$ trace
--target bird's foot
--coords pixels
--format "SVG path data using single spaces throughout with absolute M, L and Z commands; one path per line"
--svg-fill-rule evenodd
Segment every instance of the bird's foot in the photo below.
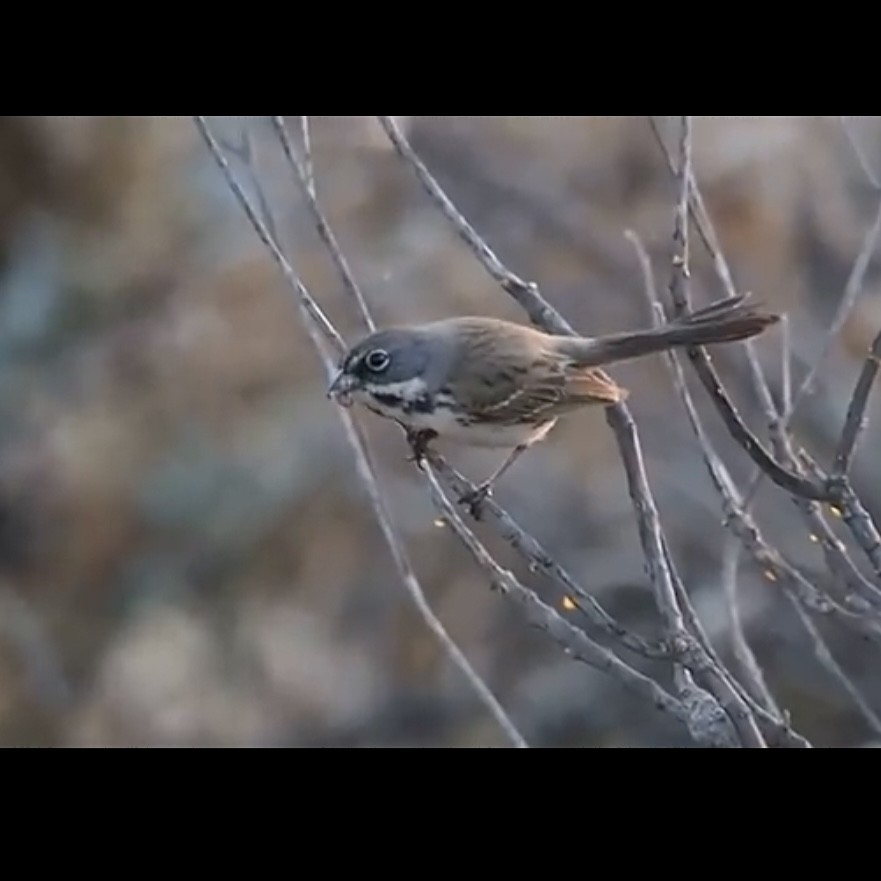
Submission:
M 492 497 L 492 483 L 484 483 L 472 492 L 467 493 L 460 498 L 460 504 L 468 509 L 470 514 L 477 521 L 481 521 L 483 514 L 483 507 L 486 501 Z
M 427 430 L 416 431 L 410 429 L 406 429 L 407 441 L 411 450 L 411 454 L 407 461 L 421 466 L 427 457 L 428 449 L 429 445 L 437 436 L 435 432 Z

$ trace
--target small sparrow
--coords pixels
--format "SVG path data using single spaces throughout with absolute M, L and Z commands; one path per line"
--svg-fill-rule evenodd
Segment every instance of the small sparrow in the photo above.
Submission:
M 407 432 L 417 460 L 423 459 L 429 443 L 436 439 L 477 447 L 507 449 L 512 451 L 495 473 L 463 502 L 475 509 L 524 452 L 547 436 L 561 416 L 586 406 L 613 406 L 626 400 L 629 393 L 598 367 L 662 351 L 744 340 L 759 334 L 780 320 L 739 297 L 719 301 L 660 327 L 593 338 L 552 335 L 527 326 L 488 317 L 459 317 L 426 324 L 380 330 L 354 346 L 344 358 L 328 395 L 344 408 L 357 403 L 378 415 L 398 422 Z

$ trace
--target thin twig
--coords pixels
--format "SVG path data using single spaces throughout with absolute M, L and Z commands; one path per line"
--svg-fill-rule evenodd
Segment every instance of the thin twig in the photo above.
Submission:
M 773 715 L 742 686 L 733 674 L 728 671 L 718 653 L 715 649 L 693 605 L 668 548 L 666 552 L 678 598 L 683 610 L 686 624 L 728 683 L 741 698 L 755 715 L 759 727 L 769 746 L 788 748 L 810 748 L 810 744 L 792 730 L 787 721 L 782 715 Z
M 219 142 L 213 133 L 205 116 L 193 116 L 194 121 L 199 132 L 233 192 L 265 247 L 267 247 L 289 285 L 298 293 L 298 303 L 308 317 L 310 326 L 314 323 L 339 354 L 343 354 L 347 348 L 346 343 L 320 307 L 307 291 L 267 226 L 261 219 L 235 174 Z
M 667 357 L 673 367 L 676 386 L 685 405 L 692 426 L 699 440 L 711 478 L 722 497 L 726 523 L 739 538 L 761 568 L 767 581 L 782 584 L 785 590 L 792 590 L 803 604 L 814 613 L 827 616 L 852 629 L 881 645 L 881 632 L 871 619 L 843 608 L 825 595 L 768 543 L 750 515 L 745 512 L 742 501 L 727 468 L 715 450 L 689 393 L 680 360 L 671 352 Z
M 676 180 L 679 197 L 676 204 L 673 243 L 673 265 L 670 287 L 671 298 L 678 311 L 684 313 L 690 310 L 690 268 L 691 262 L 690 245 L 689 212 L 693 174 L 693 121 L 691 116 L 682 116 L 681 121 L 680 158 L 676 174 Z
M 242 148 L 239 152 L 224 144 L 222 145 L 226 151 L 239 158 L 246 172 L 251 190 L 254 192 L 260 214 L 273 240 L 277 242 L 281 241 L 279 226 L 276 215 L 268 200 L 266 189 L 262 184 L 258 170 L 260 165 L 259 146 L 250 125 L 245 121 L 242 130 Z
M 457 208 L 413 149 L 392 116 L 378 116 L 378 120 L 398 154 L 413 171 L 440 210 L 488 273 L 524 310 L 535 325 L 560 334 L 574 335 L 574 330 L 558 311 L 543 299 L 536 284 L 525 281 L 508 269 Z
M 311 215 L 319 236 L 329 252 L 347 291 L 356 304 L 360 315 L 369 332 L 375 331 L 376 327 L 364 295 L 325 215 L 317 199 L 314 178 L 310 184 L 309 171 L 298 155 L 289 133 L 284 117 L 274 115 L 271 120 L 282 145 L 285 156 L 292 170 L 293 175 Z
M 654 650 L 642 640 L 630 634 L 610 618 L 594 599 L 576 585 L 574 581 L 557 565 L 553 563 L 538 543 L 519 529 L 512 519 L 493 503 L 491 507 L 499 524 L 504 526 L 505 537 L 534 563 L 547 571 L 581 601 L 572 600 L 593 625 L 606 634 L 612 636 L 635 651 L 645 655 L 669 655 L 668 651 L 664 648 Z M 696 697 L 692 701 L 695 714 L 700 713 L 701 722 L 697 725 L 696 732 L 702 732 L 701 725 L 709 725 L 712 717 Z M 616 659 L 614 669 L 626 671 L 631 676 L 642 676 Z M 437 467 L 452 471 L 438 455 L 432 455 Z M 327 235 L 321 236 L 331 248 L 332 234 L 327 226 Z M 298 165 L 294 152 L 289 149 L 289 159 L 296 169 Z M 699 735 L 709 740 L 711 733 L 704 732 Z M 321 214 L 316 203 L 314 215 Z M 276 123 L 281 135 L 283 129 Z M 540 602 L 536 595 L 533 600 Z
M 849 475 L 859 441 L 868 424 L 867 412 L 870 397 L 881 368 L 881 332 L 875 339 L 858 381 L 849 407 L 843 432 L 837 451 L 832 474 L 834 479 Z
M 371 464 L 369 455 L 350 414 L 341 408 L 339 415 L 345 426 L 348 440 L 354 452 L 358 470 L 371 501 L 376 517 L 408 593 L 425 622 L 447 654 L 515 747 L 526 748 L 527 744 L 495 697 L 450 636 L 430 607 L 410 561 L 409 556 L 399 537 Z M 324 349 L 321 333 L 325 333 L 344 352 L 342 340 L 313 299 L 278 244 L 262 221 L 230 166 L 205 117 L 194 117 L 194 121 L 209 150 L 262 242 L 269 250 L 294 292 L 308 332 L 329 376 L 333 374 L 335 365 Z
M 783 477 L 777 483 L 787 489 L 787 473 L 801 480 L 799 464 L 807 464 L 815 479 L 800 485 L 811 488 L 811 492 L 797 492 L 797 487 L 789 488 L 794 502 L 804 511 L 812 537 L 820 541 L 829 570 L 847 585 L 848 589 L 870 604 L 879 605 L 881 598 L 876 588 L 867 581 L 829 525 L 815 501 L 834 503 L 856 541 L 872 563 L 877 575 L 881 578 L 881 536 L 870 515 L 851 488 L 840 483 L 832 485 L 817 464 L 803 450 L 800 458 L 794 455 L 786 431 L 798 401 L 796 396 L 791 409 L 780 417 L 755 353 L 754 342 L 748 341 L 744 344 L 754 384 L 765 409 L 778 455 L 783 456 L 792 470 L 781 474 L 776 463 L 763 449 L 736 412 L 733 403 L 710 393 L 736 440 L 757 446 L 747 447 L 758 467 L 743 503 L 747 513 L 764 478 Z M 692 180 L 692 217 L 714 265 L 718 277 L 730 296 L 737 295 L 730 268 L 719 244 L 719 240 L 697 180 Z M 843 327 L 862 289 L 868 260 L 877 237 L 874 227 L 866 238 L 849 279 L 846 291 L 833 325 Z M 676 163 L 653 117 L 648 117 L 652 132 L 672 174 L 676 176 Z M 727 397 L 717 376 L 718 389 Z M 702 374 L 702 381 L 711 378 Z
M 796 472 L 785 468 L 767 451 L 757 436 L 747 425 L 727 391 L 706 349 L 702 347 L 693 347 L 687 352 L 696 372 L 722 417 L 730 434 L 749 455 L 760 469 L 776 484 L 791 494 L 804 498 L 821 501 L 828 500 L 829 492 L 825 486 L 806 479 Z M 715 242 L 715 236 L 704 219 L 703 200 L 692 174 L 690 185 L 689 204 L 702 238 L 713 255 L 718 274 L 729 289 L 729 296 L 737 296 L 728 266 Z M 691 302 L 686 289 L 680 287 L 671 291 L 677 316 L 691 312 Z M 648 117 L 649 123 L 674 175 L 678 178 L 675 162 L 653 117 Z
M 873 223 L 866 235 L 862 246 L 847 282 L 844 295 L 833 319 L 825 333 L 822 342 L 813 355 L 812 364 L 794 397 L 791 410 L 786 414 L 786 425 L 790 424 L 799 407 L 813 387 L 816 380 L 834 343 L 849 320 L 864 290 L 867 273 L 881 238 L 881 200 L 879 203 Z
M 534 565 L 546 572 L 567 590 L 571 599 L 592 625 L 605 634 L 614 638 L 633 651 L 647 657 L 669 657 L 669 650 L 664 647 L 654 648 L 615 622 L 590 595 L 580 588 L 560 566 L 554 563 L 537 541 L 523 531 L 506 512 L 490 501 L 484 506 L 500 527 L 504 537 Z M 313 216 L 318 224 L 323 225 L 322 238 L 327 246 L 339 254 L 332 231 L 322 216 L 317 200 L 312 199 Z M 464 481 L 437 455 L 432 452 L 432 461 L 448 478 L 452 477 L 451 484 L 459 483 L 459 490 L 465 489 L 461 485 Z M 298 178 L 303 183 L 302 168 L 288 139 L 285 150 Z M 337 266 L 347 277 L 348 284 L 357 291 L 357 285 L 351 272 L 345 273 L 345 260 L 336 260 Z M 284 127 L 276 117 L 275 125 L 284 143 L 285 137 Z M 615 668 L 629 671 L 630 675 L 642 676 L 625 666 Z
M 742 549 L 740 542 L 732 535 L 727 538 L 723 555 L 722 578 L 730 622 L 731 648 L 753 697 L 778 718 L 785 718 L 783 713 L 768 685 L 764 673 L 746 636 L 740 609 L 738 568 Z
M 764 677 L 748 645 L 742 629 L 738 605 L 735 597 L 731 611 L 736 657 L 740 662 L 746 676 L 751 696 L 758 701 L 768 710 L 775 714 L 780 721 L 784 718 L 772 696 L 766 687 Z M 651 259 L 641 238 L 634 231 L 627 231 L 625 235 L 633 246 L 643 275 L 644 288 L 651 309 L 653 322 L 656 327 L 662 325 L 666 318 L 655 282 Z M 688 233 L 677 230 L 677 239 L 681 241 Z M 684 278 L 674 279 L 674 284 L 686 283 Z M 674 268 L 684 269 L 674 260 Z M 681 210 L 677 223 L 683 222 Z
M 629 411 L 617 408 L 609 410 L 609 419 L 618 440 L 624 463 L 630 495 L 636 510 L 641 542 L 650 580 L 655 589 L 656 603 L 669 634 L 668 638 L 677 655 L 683 658 L 683 663 L 705 680 L 704 684 L 722 704 L 736 728 L 744 746 L 761 749 L 765 743 L 753 717 L 746 704 L 719 672 L 706 653 L 685 626 L 667 558 L 659 513 L 650 491 L 636 425 Z
M 300 116 L 301 139 L 303 144 L 303 156 L 306 184 L 310 193 L 313 197 L 317 196 L 311 129 L 311 116 Z
M 580 588 L 563 569 L 553 562 L 538 542 L 529 536 L 500 508 L 493 503 L 487 505 L 503 530 L 503 535 L 532 562 L 545 570 L 575 596 L 580 602 L 573 601 L 593 625 L 606 634 L 617 639 L 628 648 L 645 656 L 661 657 L 670 654 L 664 647 L 655 649 L 616 623 L 602 608 L 597 601 Z M 285 152 L 303 191 L 322 239 L 333 255 L 335 263 L 347 286 L 353 293 L 368 324 L 372 325 L 369 309 L 356 281 L 338 245 L 330 225 L 326 220 L 315 196 L 308 193 L 304 171 L 281 118 L 274 117 L 273 122 L 283 144 Z M 436 453 L 433 457 L 436 467 L 443 469 L 449 475 L 452 471 Z
M 424 472 L 434 500 L 447 522 L 489 578 L 494 587 L 513 600 L 525 610 L 530 623 L 552 636 L 568 655 L 615 678 L 628 690 L 651 702 L 656 708 L 672 716 L 685 724 L 689 724 L 689 718 L 684 705 L 655 682 L 622 662 L 610 651 L 596 644 L 555 610 L 540 600 L 534 592 L 524 587 L 514 575 L 500 566 L 465 524 L 457 509 L 447 498 L 431 466 L 425 463 Z
M 761 568 L 767 581 L 781 584 L 786 591 L 792 590 L 803 605 L 813 613 L 826 616 L 852 629 L 876 643 L 881 644 L 881 631 L 871 618 L 845 609 L 826 596 L 786 560 L 783 555 L 767 542 L 752 518 L 744 509 L 742 500 L 726 466 L 714 448 L 687 387 L 681 361 L 672 351 L 668 356 L 677 390 L 684 404 L 693 429 L 699 441 L 703 456 L 711 478 L 722 498 L 726 522 Z
M 745 745 L 760 746 L 765 745 L 752 713 L 725 672 L 705 633 L 685 587 L 679 578 L 669 547 L 658 522 L 657 534 L 661 537 L 661 544 L 675 598 L 684 624 L 688 622 L 688 629 L 697 639 L 701 649 L 703 672 L 713 680 L 713 692 L 723 701 Z M 680 124 L 679 161 L 677 171 L 678 198 L 675 209 L 673 243 L 673 256 L 670 289 L 674 302 L 690 302 L 690 244 L 689 211 L 693 173 L 693 122 L 691 116 L 681 116 Z
M 840 512 L 843 521 L 867 556 L 877 579 L 881 585 L 881 535 L 871 515 L 853 488 L 849 479 L 843 478 L 831 483 L 836 510 Z
M 641 544 L 646 558 L 647 574 L 655 590 L 657 606 L 670 641 L 679 650 L 685 651 L 690 640 L 677 600 L 665 551 L 660 517 L 657 506 L 651 494 L 636 423 L 630 414 L 615 412 L 613 423 L 621 448 L 630 496 L 635 510 L 639 511 L 638 524 Z
M 749 549 L 765 552 L 756 557 L 765 565 L 771 565 L 772 559 L 765 555 L 773 553 L 738 506 L 733 485 L 704 431 L 684 383 L 684 374 L 676 356 L 671 353 L 669 358 L 676 372 L 676 382 L 687 408 L 694 428 L 700 439 L 706 461 L 716 484 L 722 494 L 733 531 Z M 811 622 L 805 606 L 817 613 L 828 611 L 817 596 L 810 596 L 809 583 L 780 559 L 776 559 L 774 568 L 765 569 L 765 577 L 774 582 L 778 581 L 778 572 L 788 577 L 783 586 L 787 597 L 799 612 L 802 622 Z M 750 683 L 768 706 L 776 706 L 765 684 L 763 676 L 742 633 L 742 629 L 738 624 L 734 631 L 740 638 L 735 637 L 735 649 Z M 831 657 L 812 621 L 807 629 L 818 657 L 846 688 L 861 710 L 866 706 L 858 690 Z M 733 567 L 725 574 L 732 620 L 739 623 L 739 614 L 735 591 L 737 557 L 735 553 L 725 565 Z M 847 612 L 835 609 L 838 620 L 859 621 L 861 632 L 872 634 L 871 624 L 849 616 Z
M 845 598 L 848 603 L 872 607 L 881 610 L 881 591 L 866 578 L 853 559 L 848 549 L 838 537 L 823 512 L 823 508 L 815 502 L 794 496 L 791 501 L 799 509 L 811 542 L 820 545 L 828 570 L 845 591 Z M 774 452 L 781 460 L 797 470 L 807 464 L 811 473 L 827 486 L 831 497 L 836 493 L 836 487 L 807 453 L 803 452 L 801 458 L 794 449 L 784 423 L 783 411 L 776 406 L 754 348 L 747 348 L 747 359 L 771 433 Z M 873 527 L 868 516 L 860 518 L 851 505 L 844 508 L 848 517 L 861 521 L 855 525 L 855 530 L 865 530 L 868 535 Z M 762 476 L 759 472 L 744 502 L 744 509 L 749 510 Z M 867 550 L 871 545 L 861 542 Z
M 702 677 L 702 683 L 725 708 L 744 745 L 764 748 L 765 744 L 747 705 L 720 673 L 700 645 L 685 629 L 664 551 L 664 538 L 657 509 L 647 478 L 636 425 L 626 405 L 621 404 L 607 408 L 607 421 L 615 434 L 625 466 L 649 576 L 671 646 L 684 665 Z M 573 327 L 542 297 L 537 285 L 525 282 L 507 268 L 463 216 L 415 152 L 391 117 L 377 117 L 397 152 L 414 172 L 433 201 L 467 244 L 488 273 L 522 306 L 534 324 L 553 333 L 574 335 Z
M 845 602 L 862 608 L 869 606 L 881 611 L 881 591 L 866 578 L 853 559 L 848 549 L 831 526 L 820 505 L 815 502 L 793 496 L 791 501 L 797 507 L 806 526 L 810 540 L 821 548 L 826 565 L 838 585 L 843 586 Z M 784 425 L 783 417 L 774 402 L 769 390 L 760 364 L 754 350 L 750 349 L 747 353 L 748 363 L 756 381 L 766 419 L 771 429 L 772 441 L 775 453 L 780 459 L 795 468 L 800 468 L 807 463 L 812 474 L 827 485 L 831 497 L 837 488 L 805 451 L 800 459 L 794 449 Z M 871 521 L 867 515 L 854 528 L 872 530 Z M 852 505 L 847 505 L 845 510 L 848 517 L 858 518 Z M 745 509 L 749 510 L 752 495 L 744 503 Z M 870 546 L 862 542 L 864 549 Z
M 820 630 L 807 612 L 792 595 L 787 595 L 811 640 L 817 660 L 848 695 L 852 702 L 874 734 L 881 736 L 881 720 L 869 704 L 860 690 L 836 660 Z
M 706 434 L 686 385 L 683 371 L 677 355 L 671 352 L 667 356 L 674 375 L 674 380 L 702 448 L 706 464 L 726 506 L 729 522 L 735 525 L 735 533 L 747 547 L 761 548 L 763 540 L 738 503 L 732 482 Z M 789 578 L 789 584 L 785 586 L 787 596 L 798 611 L 800 619 L 805 625 L 818 658 L 846 689 L 871 725 L 874 716 L 859 691 L 833 658 L 819 632 L 805 609 L 805 604 L 815 612 L 823 611 L 812 602 L 820 597 L 805 597 L 804 586 L 799 584 L 794 571 L 787 564 L 784 568 L 780 557 L 777 568 L 783 570 Z M 736 596 L 736 552 L 727 551 L 726 556 L 726 584 L 732 620 L 735 624 L 735 650 L 747 675 L 747 680 L 768 708 L 777 706 L 768 690 L 762 673 L 742 633 Z M 629 236 L 637 250 L 645 279 L 645 289 L 652 307 L 663 315 L 654 284 L 650 259 L 644 246 L 634 233 Z M 840 609 L 839 620 L 860 621 L 860 631 L 871 636 L 875 629 L 870 623 L 854 618 L 845 618 L 849 614 Z M 766 569 L 766 578 L 773 574 L 776 582 L 776 573 Z M 771 561 L 763 556 L 762 561 L 766 565 Z
M 781 387 L 782 405 L 780 411 L 784 413 L 790 412 L 793 401 L 792 352 L 792 331 L 791 320 L 789 314 L 782 314 L 781 319 Z
M 662 643 L 651 643 L 626 628 L 609 615 L 596 599 L 580 586 L 570 574 L 552 558 L 545 548 L 519 525 L 510 514 L 500 507 L 491 497 L 482 504 L 483 522 L 496 528 L 500 536 L 522 555 L 532 569 L 542 573 L 562 588 L 567 598 L 587 620 L 587 624 L 603 635 L 612 639 L 631 652 L 649 660 L 670 660 L 673 656 L 671 648 Z M 477 487 L 466 479 L 433 450 L 429 449 L 427 455 L 434 469 L 460 498 L 473 493 Z

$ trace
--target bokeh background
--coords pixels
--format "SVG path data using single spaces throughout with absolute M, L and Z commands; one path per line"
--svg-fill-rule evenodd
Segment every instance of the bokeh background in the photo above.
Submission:
M 409 605 L 359 481 L 337 414 L 324 397 L 325 380 L 288 291 L 227 190 L 188 117 L 0 117 L 0 744 L 8 746 L 457 746 L 498 746 L 504 740 Z M 540 283 L 546 296 L 585 333 L 611 332 L 649 322 L 638 263 L 624 232 L 635 229 L 650 247 L 662 286 L 667 281 L 675 192 L 645 117 L 399 117 L 418 151 L 472 222 L 517 273 Z M 881 172 L 881 117 L 850 117 L 862 164 L 837 117 L 696 117 L 696 168 L 738 285 L 791 317 L 793 371 L 800 380 L 833 316 L 880 200 L 864 165 Z M 687 746 L 686 734 L 602 675 L 569 660 L 497 595 L 436 517 L 396 429 L 366 416 L 367 429 L 389 499 L 427 593 L 443 621 L 531 742 L 541 746 Z M 313 117 L 316 174 L 322 202 L 380 320 L 390 324 L 473 312 L 523 320 L 448 228 L 370 117 Z M 621 465 L 601 412 L 572 416 L 508 475 L 496 495 L 614 614 L 651 637 L 658 628 Z M 613 371 L 631 389 L 651 479 L 679 563 L 706 626 L 727 658 L 728 625 L 720 577 L 725 538 L 720 509 L 662 359 L 652 358 Z M 770 682 L 798 729 L 821 746 L 867 746 L 873 733 L 823 667 L 788 603 L 747 561 L 739 574 L 748 633 Z M 218 132 L 235 148 L 249 124 L 261 172 L 304 280 L 350 339 L 361 330 L 261 117 L 213 117 Z M 795 427 L 799 441 L 827 462 L 868 344 L 881 327 L 881 264 L 874 257 L 864 291 Z M 757 499 L 758 519 L 776 544 L 816 582 L 827 585 L 822 559 L 787 496 L 767 487 Z M 875 708 L 881 712 L 881 656 L 850 634 L 823 628 L 836 656 Z M 871 422 L 856 471 L 857 487 L 876 518 L 881 514 L 880 421 Z M 715 354 L 750 423 L 765 433 L 738 350 Z M 698 389 L 698 401 L 733 473 L 745 483 L 753 467 L 729 440 Z M 780 390 L 782 337 L 774 330 L 757 344 L 775 390 Z M 458 450 L 451 461 L 477 480 L 499 463 L 496 455 Z M 696 245 L 695 297 L 703 302 L 724 294 Z M 539 591 L 545 588 L 491 533 L 479 532 L 496 554 Z M 657 117 L 675 144 L 675 118 Z

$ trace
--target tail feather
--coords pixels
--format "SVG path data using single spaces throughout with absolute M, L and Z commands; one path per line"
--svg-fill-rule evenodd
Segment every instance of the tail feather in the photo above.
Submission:
M 718 301 L 656 329 L 610 335 L 596 339 L 573 339 L 565 351 L 579 366 L 588 367 L 617 362 L 676 348 L 688 348 L 730 342 L 744 341 L 760 334 L 780 320 L 780 316 L 762 310 L 759 304 L 747 301 L 746 296 Z

